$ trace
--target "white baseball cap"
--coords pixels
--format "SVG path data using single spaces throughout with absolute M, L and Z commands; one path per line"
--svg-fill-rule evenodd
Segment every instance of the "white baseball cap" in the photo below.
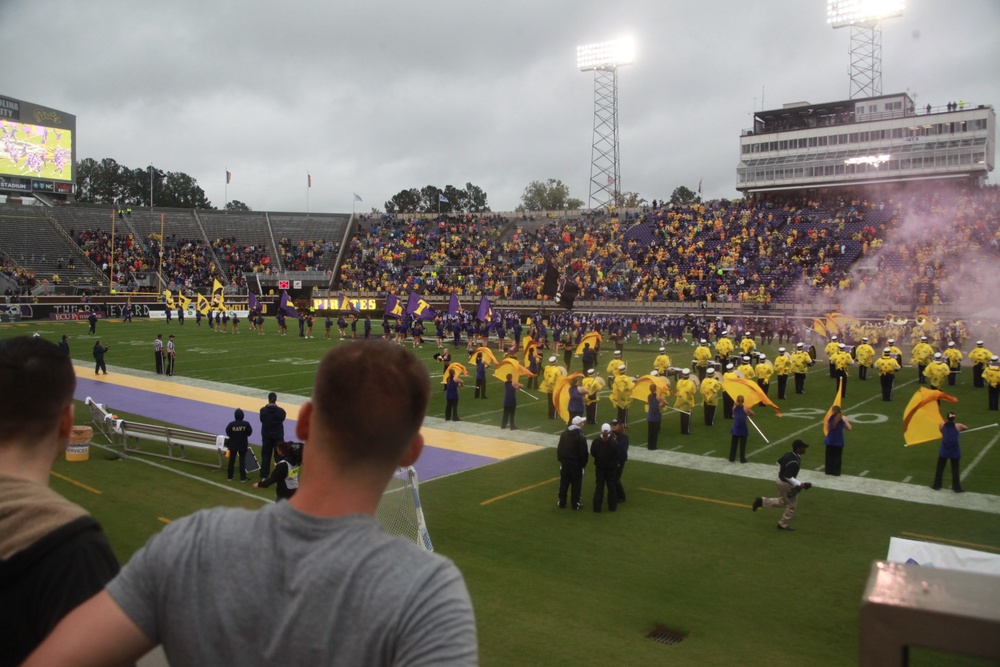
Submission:
M 571 424 L 574 425 L 579 426 L 585 424 L 586 421 L 584 417 L 579 416 L 575 416 L 571 421 Z
M 602 433 L 611 431 L 611 425 L 607 423 L 603 423 L 601 427 L 601 431 Z

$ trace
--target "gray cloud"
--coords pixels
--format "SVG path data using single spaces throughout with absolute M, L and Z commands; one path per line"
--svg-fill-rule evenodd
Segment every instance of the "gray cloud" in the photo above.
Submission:
M 848 98 L 849 31 L 828 28 L 822 0 L 769 0 L 765 2 L 634 0 L 610 4 L 594 0 L 369 2 L 290 1 L 274 3 L 176 1 L 156 4 L 108 0 L 51 5 L 11 0 L 0 5 L 0 35 L 23 75 L 9 76 L 0 93 L 77 114 L 79 157 L 112 158 L 133 167 L 149 164 L 194 175 L 216 205 L 224 204 L 224 169 L 235 175 L 227 193 L 256 209 L 301 210 L 306 207 L 306 172 L 314 176 L 308 204 L 312 210 L 347 211 L 354 191 L 365 197 L 364 208 L 379 206 L 402 188 L 472 182 L 486 189 L 494 210 L 513 209 L 528 181 L 553 177 L 567 182 L 574 197 L 587 198 L 593 109 L 592 75 L 575 70 L 575 45 L 631 34 L 637 39 L 637 63 L 620 71 L 622 187 L 651 199 L 668 196 L 676 186 L 703 183 L 706 197 L 735 197 L 738 138 L 754 109 L 802 100 L 817 102 Z M 920 106 L 961 99 L 974 104 L 1000 104 L 1000 46 L 988 26 L 1000 26 L 1000 4 L 993 0 L 965 0 L 953 3 L 911 0 L 904 16 L 884 23 L 883 92 L 911 91 Z

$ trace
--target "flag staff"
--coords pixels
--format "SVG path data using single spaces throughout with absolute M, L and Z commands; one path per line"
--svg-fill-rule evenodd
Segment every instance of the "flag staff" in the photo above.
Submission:
M 769 441 L 763 433 L 751 418 L 747 416 L 748 421 L 755 429 L 765 441 L 767 444 Z
M 1000 426 L 1000 423 L 996 423 L 969 429 L 963 432 L 968 433 L 989 428 L 992 428 Z

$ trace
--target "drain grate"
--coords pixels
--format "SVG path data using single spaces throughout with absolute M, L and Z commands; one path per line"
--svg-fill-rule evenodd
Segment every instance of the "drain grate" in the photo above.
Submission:
M 667 645 L 674 645 L 679 643 L 685 639 L 685 635 L 661 625 L 655 627 L 653 631 L 647 635 L 647 638 L 659 643 Z

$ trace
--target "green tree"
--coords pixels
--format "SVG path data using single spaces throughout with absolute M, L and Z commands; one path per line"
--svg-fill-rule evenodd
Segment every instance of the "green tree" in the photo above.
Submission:
M 228 211 L 235 211 L 248 212 L 252 210 L 247 204 L 241 201 L 237 200 L 232 200 L 226 203 L 225 209 Z
M 195 179 L 183 172 L 164 172 L 152 165 L 144 168 L 130 168 L 119 164 L 110 157 L 98 161 L 88 157 L 77 163 L 77 199 L 82 202 L 128 207 L 135 206 L 149 206 L 151 202 L 157 206 L 187 208 L 213 208 Z
M 689 205 L 699 203 L 702 201 L 701 197 L 695 192 L 685 186 L 679 186 L 672 193 L 669 203 L 675 205 Z
M 402 190 L 385 203 L 386 212 L 391 214 L 402 213 L 414 213 L 418 212 L 421 200 L 421 195 L 419 190 L 412 188 L 406 190 Z
M 638 208 L 647 204 L 647 200 L 639 195 L 637 192 L 624 192 L 619 194 L 620 206 L 626 208 Z
M 481 188 L 467 181 L 464 192 L 465 196 L 464 200 L 463 209 L 472 212 L 488 212 L 491 210 L 488 204 L 488 200 L 486 192 Z
M 549 178 L 546 182 L 538 181 L 532 181 L 525 189 L 521 197 L 522 203 L 517 210 L 532 211 L 563 210 L 580 208 L 584 205 L 581 200 L 570 197 L 569 187 L 557 179 Z

